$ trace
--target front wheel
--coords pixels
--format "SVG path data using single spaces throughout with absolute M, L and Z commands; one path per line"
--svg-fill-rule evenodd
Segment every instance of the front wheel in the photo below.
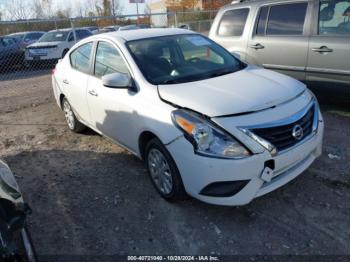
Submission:
M 187 197 L 180 174 L 176 165 L 169 152 L 164 146 L 159 139 L 155 138 L 150 141 L 146 146 L 145 157 L 147 168 L 153 184 L 162 197 L 168 200 L 174 201 L 186 199 Z
M 81 123 L 79 121 L 76 117 L 71 107 L 71 106 L 66 98 L 63 98 L 62 105 L 62 106 L 67 124 L 70 130 L 76 133 L 79 133 L 86 129 L 86 127 Z

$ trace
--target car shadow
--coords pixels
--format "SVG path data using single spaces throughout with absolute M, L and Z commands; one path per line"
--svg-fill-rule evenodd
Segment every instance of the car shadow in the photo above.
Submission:
M 329 110 L 338 110 L 350 112 L 350 90 L 349 88 L 339 87 L 333 85 L 329 85 L 329 86 L 313 84 L 313 85 L 308 86 L 310 89 L 316 96 L 322 109 Z

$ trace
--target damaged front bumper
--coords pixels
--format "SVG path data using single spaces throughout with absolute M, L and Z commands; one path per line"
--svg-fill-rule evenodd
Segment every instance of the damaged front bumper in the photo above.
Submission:
M 188 194 L 200 200 L 211 204 L 232 206 L 248 204 L 255 198 L 270 192 L 284 185 L 302 173 L 312 164 L 315 159 L 321 155 L 324 125 L 321 114 L 317 133 L 304 142 L 288 151 L 273 156 L 267 149 L 261 153 L 255 154 L 247 158 L 235 160 L 204 157 L 194 154 L 192 145 L 183 137 L 168 145 L 167 148 L 173 157 L 178 167 L 186 190 Z

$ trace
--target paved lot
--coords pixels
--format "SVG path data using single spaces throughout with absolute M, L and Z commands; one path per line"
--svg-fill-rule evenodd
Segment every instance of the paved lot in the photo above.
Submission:
M 297 254 L 350 254 L 350 160 L 350 96 L 342 94 L 329 96 L 332 92 L 325 90 L 315 92 L 320 98 L 326 123 L 324 155 L 314 163 L 311 168 L 290 184 L 243 207 L 215 207 L 191 199 L 180 203 L 169 203 L 160 198 L 152 187 L 142 162 L 124 150 L 91 131 L 78 135 L 67 131 L 62 113 L 53 102 L 49 76 L 46 71 L 40 71 L 34 76 L 23 76 L 16 80 L 0 81 L 0 157 L 6 160 L 14 172 L 26 199 L 33 208 L 33 214 L 29 219 L 29 226 L 38 254 L 88 254 L 92 255 L 111 254 Z

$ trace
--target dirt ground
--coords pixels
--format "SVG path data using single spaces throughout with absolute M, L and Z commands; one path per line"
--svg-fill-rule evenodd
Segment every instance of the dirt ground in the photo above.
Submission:
M 196 255 L 207 254 L 228 255 L 232 254 L 255 255 L 285 254 L 350 255 L 350 96 L 326 91 L 315 90 L 322 107 L 326 125 L 323 156 L 314 163 L 312 167 L 292 182 L 280 189 L 254 201 L 249 205 L 241 207 L 221 207 L 208 205 L 192 199 L 177 203 L 169 203 L 160 198 L 152 186 L 142 162 L 131 154 L 91 131 L 78 135 L 68 131 L 62 113 L 53 100 L 49 74 L 45 71 L 29 77 L 25 75 L 16 80 L 0 81 L 0 155 L 12 168 L 26 200 L 34 210 L 28 221 L 34 244 L 39 255 L 88 255 L 187 254 Z

